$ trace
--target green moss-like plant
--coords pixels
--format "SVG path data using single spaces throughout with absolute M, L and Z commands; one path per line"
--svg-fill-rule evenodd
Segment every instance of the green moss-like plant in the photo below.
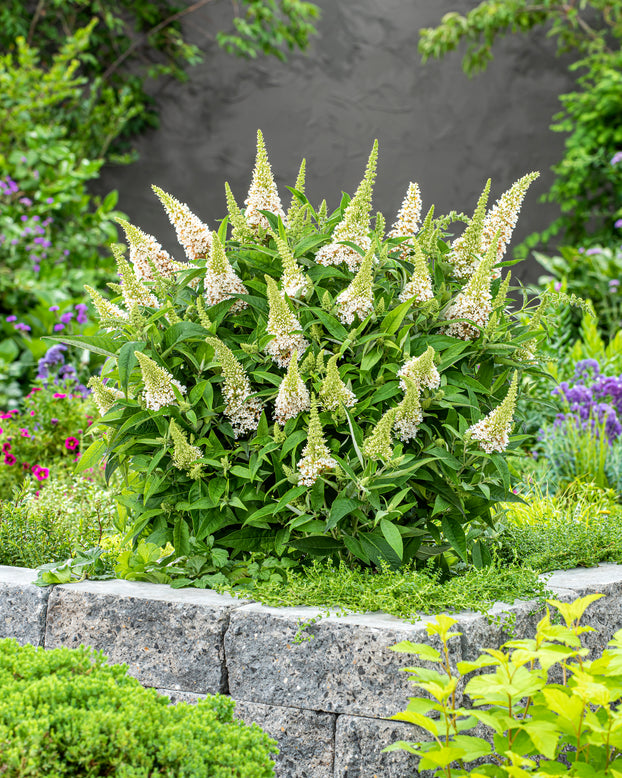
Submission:
M 142 686 L 127 674 L 125 665 L 107 665 L 103 655 L 86 648 L 45 650 L 28 645 L 21 648 L 14 639 L 0 640 L 0 773 L 5 778 L 88 776 L 94 778 L 113 775 L 117 778 L 152 778 L 156 776 L 174 776 L 178 778 L 268 778 L 275 774 L 270 754 L 275 752 L 275 743 L 255 725 L 248 726 L 233 719 L 234 702 L 218 694 L 194 704 L 183 703 L 170 707 L 168 698 Z

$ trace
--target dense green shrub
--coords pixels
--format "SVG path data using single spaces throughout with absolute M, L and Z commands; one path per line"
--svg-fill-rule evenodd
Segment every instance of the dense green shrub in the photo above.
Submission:
M 340 207 L 328 216 L 325 203 L 316 212 L 304 196 L 304 176 L 299 174 L 289 214 L 283 212 L 260 135 L 256 166 L 244 214 L 227 191 L 232 238 L 226 241 L 227 222 L 213 233 L 184 205 L 157 189 L 191 262 L 181 266 L 162 250 L 156 239 L 126 223 L 131 264 L 115 249 L 120 276 L 118 305 L 92 291 L 104 334 L 93 338 L 64 338 L 66 343 L 95 350 L 110 358 L 102 377 L 91 380 L 107 434 L 83 456 L 85 465 L 106 456 L 108 473 L 127 467 L 133 474 L 124 502 L 134 515 L 133 536 L 162 546 L 169 541 L 195 581 L 218 566 L 227 574 L 249 550 L 277 557 L 327 556 L 366 564 L 424 562 L 431 556 L 486 562 L 490 557 L 472 529 L 477 521 L 491 522 L 491 506 L 512 496 L 503 450 L 508 446 L 519 371 L 529 373 L 541 329 L 524 324 L 506 307 L 510 276 L 500 280 L 501 261 L 526 190 L 535 175 L 524 176 L 487 211 L 488 184 L 464 232 L 451 242 L 445 228 L 456 216 L 434 219 L 432 210 L 421 223 L 419 188 L 413 183 L 388 240 L 381 214 L 371 228 L 370 213 L 377 148 L 372 151 L 365 176 L 352 200 L 344 195 Z
M 586 0 L 561 3 L 556 0 L 544 0 L 535 4 L 527 0 L 484 0 L 464 16 L 458 13 L 446 13 L 438 27 L 422 30 L 419 48 L 424 58 L 444 56 L 465 40 L 469 43 L 462 66 L 468 74 L 485 68 L 492 58 L 491 49 L 496 39 L 508 33 L 528 33 L 536 27 L 544 26 L 549 36 L 557 38 L 559 53 L 572 52 L 574 60 L 569 70 L 579 73 L 576 90 L 560 96 L 562 111 L 554 117 L 553 131 L 567 133 L 564 157 L 554 168 L 555 181 L 544 199 L 559 204 L 563 215 L 540 235 L 529 236 L 523 247 L 531 247 L 561 232 L 566 245 L 618 247 L 622 225 L 622 53 L 619 46 L 622 35 L 622 4 L 608 0 Z
M 428 735 L 425 741 L 399 741 L 384 751 L 406 750 L 418 756 L 418 770 L 430 769 L 437 778 L 487 778 L 528 778 L 531 774 L 543 778 L 562 774 L 579 778 L 619 778 L 622 774 L 622 752 L 620 699 L 622 694 L 622 629 L 616 632 L 601 656 L 588 660 L 589 650 L 582 645 L 581 635 L 593 629 L 580 623 L 586 608 L 604 595 L 592 594 L 569 603 L 552 600 L 547 601 L 561 613 L 564 624 L 554 623 L 548 611 L 538 624 L 534 639 L 510 640 L 499 649 L 490 646 L 477 660 L 457 662 L 457 673 L 450 661 L 448 642 L 463 633 L 451 630 L 457 621 L 444 614 L 427 625 L 428 634 L 438 636 L 441 651 L 432 646 L 404 641 L 393 646 L 391 650 L 414 655 L 427 665 L 406 667 L 416 688 L 426 693 L 426 697 L 411 697 L 407 710 L 392 717 L 413 724 Z M 457 687 L 475 671 L 464 687 L 463 705 L 458 704 Z M 476 759 L 480 766 L 467 768 Z M 485 730 L 489 740 L 481 737 Z
M 211 696 L 193 705 L 184 702 L 170 707 L 169 699 L 141 686 L 137 680 L 128 676 L 126 665 L 107 665 L 103 655 L 86 648 L 45 650 L 28 645 L 21 647 L 13 640 L 0 640 L 0 772 L 7 778 L 25 778 L 29 776 L 116 776 L 120 778 L 150 778 L 154 776 L 233 778 L 266 778 L 275 774 L 270 755 L 276 751 L 274 742 L 254 724 L 249 727 L 233 719 L 234 701 L 222 696 Z
M 622 563 L 622 507 L 619 502 L 619 494 L 612 490 L 602 490 L 594 484 L 580 480 L 574 482 L 558 493 L 548 492 L 540 487 L 540 479 L 544 480 L 548 465 L 544 461 L 526 483 L 519 486 L 519 493 L 526 503 L 515 503 L 502 507 L 503 514 L 499 524 L 500 555 L 508 562 L 515 562 L 540 572 L 593 566 L 602 562 Z

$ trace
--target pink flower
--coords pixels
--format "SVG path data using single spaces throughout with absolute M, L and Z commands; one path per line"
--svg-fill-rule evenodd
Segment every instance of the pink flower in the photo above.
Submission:
M 35 415 L 35 411 L 33 410 L 31 410 L 30 413 L 31 416 L 34 416 Z
M 39 468 L 39 469 L 36 475 L 37 480 L 42 481 L 42 480 L 46 480 L 49 476 L 49 469 L 47 468 Z
M 22 437 L 31 437 L 27 429 L 25 428 L 21 428 L 20 431 Z
M 23 464 L 22 462 L 22 467 L 24 471 L 28 471 L 30 469 L 30 465 L 28 463 L 24 462 Z
M 66 394 L 58 393 L 54 393 L 53 397 L 55 398 L 53 399 L 62 399 L 67 397 L 67 395 Z
M 73 437 L 69 437 L 65 439 L 65 447 L 69 450 L 75 450 L 79 445 L 79 441 L 77 438 Z
M 6 455 L 5 453 L 4 463 L 7 465 L 11 466 L 15 464 L 16 462 L 16 457 L 11 454 L 7 453 Z
M 2 447 L 2 452 L 4 453 L 8 452 L 12 448 L 11 444 L 7 442 L 8 443 L 4 443 Z

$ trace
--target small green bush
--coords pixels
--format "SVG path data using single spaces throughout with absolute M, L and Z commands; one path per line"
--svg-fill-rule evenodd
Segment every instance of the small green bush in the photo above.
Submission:
M 407 710 L 392 717 L 413 724 L 429 733 L 427 741 L 393 743 L 386 751 L 404 749 L 419 757 L 418 769 L 432 769 L 437 778 L 484 777 L 541 778 L 562 774 L 582 778 L 618 778 L 622 777 L 621 700 L 622 692 L 622 630 L 618 630 L 600 657 L 588 660 L 589 650 L 582 645 L 581 635 L 594 629 L 580 624 L 586 607 L 604 595 L 592 594 L 570 603 L 548 600 L 562 615 L 564 625 L 553 623 L 548 611 L 538 624 L 535 639 L 510 640 L 499 649 L 489 648 L 477 660 L 458 662 L 456 674 L 449 661 L 448 641 L 463 634 L 452 630 L 456 620 L 443 614 L 427 625 L 428 634 L 439 636 L 441 648 L 404 641 L 392 647 L 394 651 L 411 654 L 438 667 L 408 667 L 413 685 L 429 696 L 411 698 Z M 465 684 L 465 705 L 457 705 L 456 689 L 466 676 L 482 669 Z M 490 741 L 474 734 L 473 728 L 482 724 L 491 735 Z M 464 768 L 476 760 L 486 763 L 471 770 Z
M 618 496 L 614 490 L 601 490 L 593 484 L 577 480 L 558 494 L 542 493 L 536 485 L 531 493 L 525 495 L 526 503 L 513 503 L 502 507 L 505 515 L 500 536 L 503 557 L 509 560 L 515 560 L 540 572 L 592 566 L 602 562 L 622 562 L 622 507 L 617 500 Z
M 234 702 L 227 697 L 213 696 L 192 705 L 184 702 L 170 707 L 168 698 L 142 686 L 127 674 L 126 665 L 107 665 L 103 655 L 88 648 L 46 650 L 27 645 L 21 648 L 13 639 L 0 640 L 0 773 L 6 778 L 25 778 L 29 776 L 82 776 L 91 778 L 114 775 L 118 778 L 154 778 L 158 776 L 173 778 L 267 778 L 275 774 L 270 754 L 276 752 L 275 743 L 255 725 L 248 726 L 233 719 Z

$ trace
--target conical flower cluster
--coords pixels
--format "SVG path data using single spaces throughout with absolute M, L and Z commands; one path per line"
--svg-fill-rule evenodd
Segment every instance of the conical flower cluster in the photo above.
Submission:
M 95 402 L 101 415 L 105 415 L 109 409 L 113 406 L 115 402 L 124 396 L 122 392 L 116 389 L 109 387 L 103 383 L 102 379 L 98 376 L 91 376 L 88 382 L 88 386 L 92 391 L 92 395 Z
M 373 185 L 375 180 L 378 151 L 378 142 L 375 141 L 368 161 L 364 177 L 359 186 L 354 196 L 346 208 L 342 220 L 336 227 L 333 233 L 331 242 L 320 249 L 316 255 L 316 262 L 323 265 L 336 265 L 344 261 L 352 272 L 356 271 L 361 264 L 361 255 L 354 249 L 342 243 L 347 240 L 360 247 L 366 253 L 372 244 L 369 235 Z
M 388 234 L 387 238 L 409 238 L 398 246 L 399 255 L 402 260 L 407 260 L 412 246 L 412 237 L 416 235 L 421 218 L 422 201 L 421 196 L 420 189 L 417 183 L 410 182 L 396 221 Z
M 296 297 L 305 296 L 311 291 L 312 283 L 308 276 L 304 273 L 296 261 L 291 250 L 285 241 L 279 236 L 275 235 L 274 237 L 282 264 L 283 272 L 281 279 L 282 287 L 289 297 Z
M 266 331 L 275 337 L 266 345 L 265 350 L 279 366 L 286 367 L 289 363 L 295 351 L 300 355 L 305 351 L 309 344 L 302 334 L 298 331 L 302 330 L 302 326 L 290 309 L 287 302 L 279 291 L 275 281 L 270 277 L 266 275 L 267 292 L 269 307 L 269 316 Z
M 400 385 L 403 390 L 407 392 L 408 390 L 406 379 L 410 379 L 416 386 L 432 389 L 440 387 L 440 375 L 434 363 L 434 357 L 435 353 L 433 347 L 429 346 L 423 354 L 407 361 L 398 372 L 397 375 L 400 379 Z
M 292 195 L 290 206 L 287 213 L 287 217 L 288 233 L 292 238 L 296 242 L 302 234 L 304 230 L 304 226 L 310 216 L 306 204 L 300 201 L 296 195 Z M 306 160 L 303 159 L 293 188 L 304 195 L 305 188 L 306 166 Z
M 453 264 L 454 274 L 457 278 L 470 278 L 480 263 L 481 255 L 487 250 L 482 248 L 482 233 L 486 216 L 486 209 L 492 180 L 488 179 L 477 205 L 472 218 L 463 234 L 453 241 L 451 251 L 448 256 L 448 260 Z
M 496 262 L 497 253 L 494 241 L 486 255 L 477 268 L 473 275 L 445 313 L 445 318 L 451 322 L 443 328 L 443 332 L 451 336 L 466 340 L 476 340 L 481 333 L 477 325 L 483 329 L 487 326 L 492 309 L 491 285 L 492 277 L 492 268 Z M 457 321 L 460 319 L 467 319 L 471 321 Z
M 202 458 L 203 454 L 200 448 L 189 444 L 183 431 L 173 419 L 171 419 L 169 429 L 174 445 L 172 460 L 174 466 L 179 469 L 188 472 L 191 478 L 195 480 L 201 476 L 202 466 L 197 460 Z
M 225 190 L 229 223 L 232 225 L 232 239 L 242 243 L 246 241 L 253 242 L 255 237 L 252 231 L 247 224 L 244 215 L 239 207 L 228 182 L 225 182 Z
M 336 468 L 338 464 L 332 457 L 324 438 L 323 431 L 319 417 L 315 397 L 311 397 L 307 442 L 302 453 L 302 457 L 297 464 L 300 485 L 313 486 L 320 474 Z
M 402 291 L 399 298 L 402 303 L 412 299 L 415 302 L 421 304 L 434 298 L 431 277 L 427 262 L 420 245 L 414 235 L 410 240 L 410 244 L 413 254 L 408 258 L 412 260 L 414 265 L 412 276 Z
M 85 284 L 85 289 L 90 296 L 94 306 L 96 308 L 102 329 L 109 331 L 117 329 L 124 323 L 128 321 L 128 316 L 126 312 L 105 298 L 95 289 Z
M 519 348 L 514 353 L 514 358 L 523 361 L 527 362 L 535 360 L 538 343 L 538 338 L 532 338 L 527 341 Z M 539 330 L 546 303 L 542 301 L 529 321 L 529 331 L 534 333 Z
M 329 360 L 327 366 L 326 376 L 322 383 L 320 390 L 320 395 L 323 408 L 329 411 L 337 410 L 342 405 L 349 409 L 357 403 L 356 395 L 345 384 L 340 377 L 337 365 L 338 355 L 333 355 Z
M 142 374 L 144 385 L 143 399 L 147 408 L 154 411 L 158 411 L 163 407 L 170 405 L 176 405 L 178 401 L 175 389 L 181 394 L 186 394 L 186 388 L 163 368 L 158 365 L 150 358 L 139 351 L 134 351 L 135 355 L 138 361 Z
M 504 400 L 483 419 L 467 429 L 466 435 L 478 441 L 481 449 L 488 453 L 505 451 L 509 443 L 509 437 L 512 428 L 517 392 L 517 373 L 515 372 L 507 394 Z
M 371 433 L 363 442 L 363 451 L 368 458 L 376 460 L 389 461 L 393 455 L 393 447 L 391 435 L 392 428 L 396 417 L 397 409 L 392 407 L 383 415 L 374 428 Z
M 208 256 L 204 281 L 204 296 L 206 304 L 210 307 L 224 300 L 230 299 L 234 294 L 248 294 L 247 289 L 232 268 L 226 256 L 224 248 L 216 232 L 213 232 L 211 250 Z M 246 300 L 239 299 L 231 306 L 231 312 L 234 313 L 247 307 Z
M 337 314 L 342 323 L 351 324 L 357 314 L 361 321 L 374 311 L 373 288 L 373 274 L 372 270 L 374 258 L 373 249 L 370 249 L 365 256 L 358 271 L 348 286 L 336 297 Z
M 405 442 L 415 438 L 423 417 L 420 401 L 420 385 L 408 377 L 403 377 L 401 382 L 406 383 L 406 391 L 403 399 L 396 408 L 396 413 L 393 427 L 399 439 Z
M 137 277 L 147 281 L 155 281 L 158 275 L 171 279 L 180 266 L 162 247 L 155 237 L 144 232 L 123 219 L 117 217 L 117 222 L 121 225 L 125 233 L 129 247 L 129 260 Z
M 301 412 L 309 410 L 310 406 L 310 398 L 309 393 L 300 375 L 298 368 L 298 363 L 297 354 L 295 351 L 289 363 L 287 372 L 280 385 L 275 403 L 275 408 L 274 419 L 279 425 L 284 425 L 287 420 L 296 416 Z
M 262 133 L 258 129 L 257 136 L 257 152 L 251 185 L 245 203 L 245 219 L 248 226 L 260 237 L 271 228 L 267 218 L 259 211 L 266 210 L 280 217 L 286 225 L 286 218 L 272 173 L 266 150 Z
M 484 222 L 481 239 L 481 254 L 486 253 L 493 242 L 497 243 L 497 248 L 495 264 L 502 261 L 513 233 L 524 198 L 529 187 L 539 176 L 539 172 L 533 172 L 524 176 L 514 183 L 512 187 L 501 196 L 487 215 Z M 498 277 L 498 273 L 494 273 L 492 277 Z
M 121 279 L 121 292 L 126 309 L 131 313 L 136 306 L 159 308 L 160 304 L 156 297 L 141 281 L 134 272 L 131 265 L 125 259 L 122 254 L 117 248 L 113 246 L 113 251 L 117 264 L 118 272 Z
M 252 392 L 250 383 L 242 365 L 227 346 L 217 338 L 207 337 L 206 342 L 213 347 L 221 366 L 224 379 L 222 390 L 225 401 L 225 414 L 231 422 L 236 440 L 242 434 L 257 429 L 262 410 L 262 406 L 258 398 L 251 397 Z
M 212 240 L 210 229 L 185 205 L 156 186 L 152 186 L 153 190 L 163 204 L 170 221 L 175 229 L 178 241 L 184 248 L 187 258 L 191 261 L 205 258 L 210 252 Z

